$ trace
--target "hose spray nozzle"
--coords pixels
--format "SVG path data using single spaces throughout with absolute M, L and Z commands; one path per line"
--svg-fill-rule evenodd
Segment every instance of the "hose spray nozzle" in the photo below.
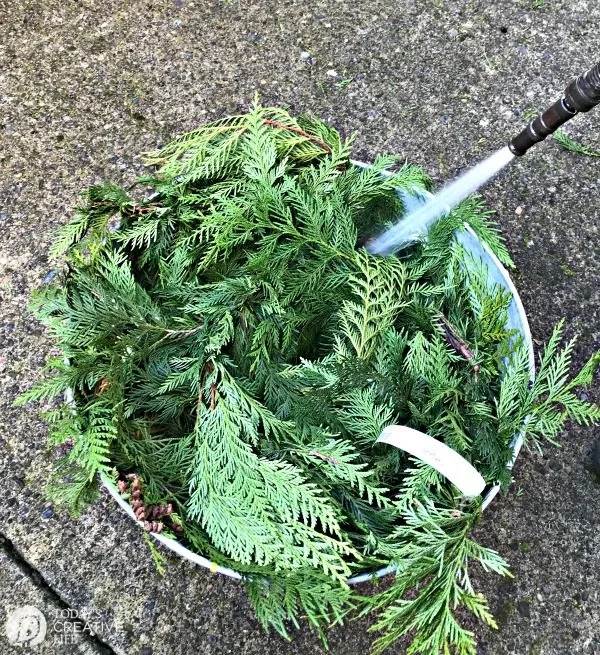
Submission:
M 547 110 L 530 121 L 525 129 L 508 143 L 512 153 L 517 156 L 523 156 L 534 144 L 543 140 L 578 113 L 588 111 L 600 103 L 600 61 L 588 71 L 570 83 L 566 89 L 562 98 L 555 103 Z

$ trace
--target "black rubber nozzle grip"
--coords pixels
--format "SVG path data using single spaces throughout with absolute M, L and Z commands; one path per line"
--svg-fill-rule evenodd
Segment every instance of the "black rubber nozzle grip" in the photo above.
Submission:
M 524 155 L 533 145 L 545 139 L 562 125 L 574 116 L 578 112 L 572 111 L 561 99 L 542 114 L 530 120 L 526 128 L 509 142 L 509 147 L 513 154 L 520 156 Z
M 516 156 L 522 156 L 534 145 L 543 140 L 579 112 L 587 112 L 600 103 L 600 62 L 591 69 L 569 84 L 562 99 L 558 101 L 542 114 L 531 120 L 523 131 L 509 142 L 509 148 Z

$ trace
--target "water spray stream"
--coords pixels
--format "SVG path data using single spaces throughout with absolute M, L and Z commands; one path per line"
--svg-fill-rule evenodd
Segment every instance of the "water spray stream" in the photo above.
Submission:
M 522 156 L 534 145 L 543 140 L 578 113 L 588 111 L 600 103 L 600 61 L 591 69 L 570 83 L 561 98 L 542 114 L 532 119 L 524 130 L 510 141 L 508 145 L 486 159 L 444 188 L 418 209 L 411 213 L 370 243 L 367 248 L 372 254 L 391 255 L 414 242 L 424 237 L 432 224 L 441 217 L 447 214 L 463 200 L 482 186 L 517 156 Z
M 427 202 L 374 240 L 367 247 L 372 254 L 390 255 L 403 247 L 424 237 L 427 233 L 431 225 L 479 188 L 515 158 L 508 146 L 506 146 L 478 164 L 441 190 Z

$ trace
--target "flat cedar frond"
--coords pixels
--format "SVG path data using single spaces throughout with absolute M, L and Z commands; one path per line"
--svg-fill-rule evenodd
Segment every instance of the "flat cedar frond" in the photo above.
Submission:
M 299 628 L 298 617 L 304 616 L 325 638 L 324 627 L 334 623 L 341 623 L 352 604 L 350 588 L 345 585 L 337 583 L 314 569 L 302 569 L 289 574 L 270 577 L 256 576 L 246 581 L 247 592 L 259 620 L 265 629 L 273 628 L 286 639 L 291 639 L 288 630 L 290 623 Z
M 584 144 L 579 143 L 573 139 L 562 130 L 558 130 L 553 135 L 554 140 L 557 141 L 562 148 L 568 151 L 597 158 L 600 157 L 600 150 L 596 149 Z
M 90 480 L 87 472 L 61 458 L 55 465 L 54 472 L 46 484 L 44 489 L 47 499 L 58 507 L 68 509 L 73 516 L 78 516 L 101 497 L 97 485 L 90 485 Z
M 486 268 L 459 246 L 453 235 L 467 223 L 504 263 L 511 264 L 508 253 L 479 197 L 466 201 L 432 226 L 426 239 L 391 259 L 372 256 L 362 246 L 402 215 L 405 194 L 418 196 L 432 185 L 421 169 L 386 155 L 365 169 L 351 163 L 352 137 L 345 139 L 331 126 L 313 117 L 293 118 L 286 110 L 254 104 L 248 113 L 219 120 L 179 136 L 147 158 L 157 170 L 138 181 L 157 192 L 139 204 L 115 184 L 91 186 L 72 221 L 60 229 L 53 253 L 65 255 L 67 272 L 34 296 L 31 309 L 53 334 L 62 353 L 49 362 L 41 380 L 22 396 L 19 403 L 42 402 L 49 424 L 49 443 L 61 452 L 49 490 L 50 497 L 79 511 L 94 497 L 98 472 L 113 478 L 144 525 L 176 537 L 189 548 L 241 573 L 260 622 L 284 635 L 304 617 L 324 635 L 325 628 L 356 610 L 376 614 L 377 653 L 407 634 L 413 638 L 408 654 L 475 654 L 475 637 L 459 623 L 465 610 L 493 626 L 485 600 L 470 586 L 469 569 L 473 562 L 502 575 L 508 574 L 502 558 L 471 540 L 470 531 L 480 515 L 480 500 L 465 503 L 436 470 L 377 440 L 388 424 L 406 425 L 428 433 L 457 451 L 478 469 L 489 484 L 509 482 L 513 440 L 520 431 L 528 445 L 557 441 L 567 419 L 586 425 L 600 420 L 600 409 L 577 395 L 577 387 L 591 384 L 600 356 L 596 355 L 571 377 L 572 341 L 561 349 L 562 325 L 557 328 L 541 358 L 537 380 L 531 386 L 527 345 L 505 326 L 511 296 L 491 283 Z M 365 599 L 345 584 L 349 576 L 381 566 L 396 566 L 395 582 L 384 591 Z
M 385 591 L 362 600 L 364 604 L 363 612 L 377 610 L 381 611 L 380 617 L 371 629 L 385 633 L 375 641 L 374 653 L 381 653 L 397 639 L 407 633 L 416 632 L 416 637 L 406 653 L 424 655 L 438 655 L 442 653 L 454 653 L 462 655 L 476 655 L 476 645 L 473 633 L 462 627 L 455 617 L 456 611 L 461 605 L 495 627 L 484 598 L 474 593 L 469 581 L 468 568 L 471 561 L 477 561 L 503 575 L 508 573 L 505 562 L 495 554 L 475 544 L 468 536 L 478 512 L 476 506 L 473 513 L 437 507 L 430 501 L 423 503 L 415 499 L 402 513 L 406 523 L 394 532 L 390 539 L 397 569 L 395 584 Z M 406 598 L 406 594 L 420 582 L 421 586 L 412 598 Z
M 408 304 L 403 294 L 404 272 L 401 264 L 397 260 L 375 259 L 359 257 L 357 261 L 359 273 L 350 276 L 349 280 L 356 300 L 345 302 L 340 313 L 340 325 L 342 333 L 349 343 L 354 355 L 362 360 L 368 360 L 376 348 L 379 335 L 386 332 L 393 324 L 395 316 L 404 304 Z

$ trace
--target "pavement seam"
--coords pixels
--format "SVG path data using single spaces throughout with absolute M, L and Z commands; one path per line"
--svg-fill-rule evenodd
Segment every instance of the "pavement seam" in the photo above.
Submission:
M 24 558 L 22 554 L 15 546 L 12 541 L 0 532 L 0 548 L 12 562 L 16 566 L 38 587 L 50 595 L 53 601 L 63 609 L 73 610 L 69 604 L 52 586 L 36 568 Z M 100 655 L 120 655 L 115 651 L 96 634 L 90 634 L 85 631 L 85 638 L 98 649 Z M 84 627 L 84 621 L 74 618 L 69 620 Z

